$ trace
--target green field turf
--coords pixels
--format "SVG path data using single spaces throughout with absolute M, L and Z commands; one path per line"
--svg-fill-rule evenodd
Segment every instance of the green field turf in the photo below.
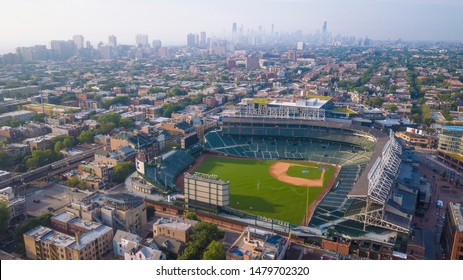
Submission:
M 223 180 L 230 181 L 231 188 L 230 207 L 252 214 L 289 222 L 295 224 L 300 224 L 304 217 L 306 208 L 307 192 L 309 192 L 309 204 L 313 202 L 323 190 L 323 187 L 313 187 L 309 188 L 291 185 L 280 181 L 272 177 L 268 171 L 270 166 L 276 162 L 275 160 L 251 160 L 243 159 L 225 158 L 210 156 L 194 171 L 203 173 L 214 174 Z M 324 185 L 328 184 L 329 178 L 335 173 L 335 168 L 327 165 L 318 164 L 316 165 L 328 167 Z M 302 165 L 313 166 L 316 164 L 307 162 L 291 161 L 294 163 Z M 294 177 L 303 177 L 302 170 L 299 175 L 295 173 Z

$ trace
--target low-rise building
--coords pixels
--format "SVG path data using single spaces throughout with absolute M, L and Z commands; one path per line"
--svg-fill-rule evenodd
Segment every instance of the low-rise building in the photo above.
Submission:
M 51 139 L 57 135 L 50 134 L 33 138 L 29 138 L 24 140 L 23 143 L 28 144 L 31 150 L 40 150 L 49 149 L 53 147 L 53 143 L 52 143 Z
M 16 143 L 12 143 L 10 144 L 4 145 L 0 147 L 0 151 L 6 152 L 9 156 L 14 157 L 21 156 L 19 155 L 25 154 L 30 152 L 30 148 L 29 145 L 25 144 Z
M 146 205 L 143 198 L 138 197 L 128 194 L 119 193 L 121 194 L 109 194 L 104 197 L 104 204 L 101 208 L 101 218 L 104 224 L 112 227 L 116 229 L 120 229 L 126 231 L 141 231 L 147 223 Z
M 179 221 L 171 219 L 165 219 L 161 218 L 153 224 L 153 236 L 162 236 L 169 237 L 184 243 L 188 242 L 192 225 L 195 222 L 191 221 L 186 222 L 184 221 Z
M 27 232 L 23 235 L 27 258 L 37 260 L 94 260 L 101 259 L 108 255 L 112 250 L 112 246 L 113 230 L 107 226 L 101 225 L 96 228 L 88 232 L 81 235 L 76 234 L 75 237 L 65 234 L 43 226 L 39 226 Z
M 143 239 L 139 236 L 122 230 L 117 230 L 116 234 L 114 235 L 113 242 L 113 247 L 114 255 L 117 257 L 123 258 L 125 256 L 126 252 L 129 252 L 136 248 L 141 244 L 142 240 Z
M 8 208 L 9 218 L 9 224 L 22 220 L 26 218 L 26 204 L 25 197 L 21 196 L 16 196 L 13 191 L 12 187 L 7 187 L 0 190 L 0 202 L 4 202 Z M 0 174 L 6 172 L 4 171 L 0 171 Z M 1 181 L 5 179 L 0 179 Z
M 226 260 L 281 260 L 285 257 L 286 251 L 290 243 L 288 238 L 266 231 L 254 228 L 247 227 L 226 253 Z
M 124 256 L 124 260 L 166 260 L 166 254 L 160 250 L 159 249 L 156 244 L 152 241 L 147 241 L 146 244 L 140 244 L 140 245 L 125 252 Z
M 26 122 L 30 120 L 34 117 L 35 113 L 28 111 L 22 110 L 18 110 L 20 111 L 14 111 L 2 114 L 0 114 L 0 123 L 3 122 L 12 120 L 16 120 L 22 122 Z
M 88 178 L 101 180 L 106 181 L 110 181 L 112 173 L 113 167 L 115 166 L 111 165 L 92 162 L 91 163 L 85 164 L 80 164 L 79 167 L 79 173 L 82 177 L 83 179 Z
M 435 147 L 437 142 L 437 139 L 431 136 L 422 135 L 408 132 L 396 132 L 396 137 L 400 138 L 404 140 L 407 146 L 426 148 L 430 149 L 431 148 Z

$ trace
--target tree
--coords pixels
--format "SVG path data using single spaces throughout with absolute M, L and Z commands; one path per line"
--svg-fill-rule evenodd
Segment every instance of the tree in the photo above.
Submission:
M 191 212 L 187 212 L 186 216 L 184 217 L 190 220 L 199 221 L 200 221 L 196 214 L 197 213 Z
M 120 126 L 127 129 L 132 128 L 136 127 L 135 126 L 135 120 L 132 118 L 125 118 L 120 120 Z
M 10 168 L 12 164 L 12 160 L 11 156 L 7 153 L 3 151 L 0 151 L 0 169 L 4 170 Z
M 26 165 L 29 170 L 37 168 L 61 159 L 61 155 L 60 154 L 56 154 L 53 150 L 47 149 L 45 150 L 37 150 L 33 151 L 31 156 L 26 159 L 25 162 Z
M 64 184 L 69 187 L 71 188 L 75 188 L 84 189 L 86 188 L 86 186 L 85 182 L 79 180 L 79 178 L 75 177 L 71 177 L 70 179 L 66 180 Z
M 51 222 L 50 218 L 52 217 L 52 214 L 45 214 L 37 218 L 32 218 L 30 219 L 25 223 L 21 225 L 15 230 L 14 235 L 14 240 L 18 243 L 23 243 L 23 234 L 39 226 L 51 227 Z
M 398 107 L 396 105 L 392 104 L 393 105 L 388 105 L 386 109 L 390 111 L 394 112 L 398 110 Z
M 54 146 L 54 152 L 57 154 L 59 154 L 61 150 L 63 150 L 65 147 L 63 143 L 64 142 L 58 141 Z
M 75 145 L 75 141 L 74 138 L 70 137 L 69 137 L 65 139 L 64 138 L 63 144 L 65 148 L 69 148 L 74 146 Z
M 128 176 L 131 173 L 135 171 L 135 165 L 133 162 L 127 161 L 129 162 L 118 162 L 114 168 L 112 178 L 113 182 L 119 183 L 124 181 Z
M 8 227 L 9 217 L 9 212 L 7 204 L 4 202 L 0 202 L 0 232 L 1 234 L 5 232 Z
M 100 128 L 101 135 L 102 134 L 108 134 L 117 126 L 114 123 L 110 122 L 108 123 L 103 123 Z
M 111 113 L 105 114 L 99 117 L 98 118 L 98 122 L 101 124 L 109 123 L 113 123 L 115 126 L 119 126 L 119 123 L 121 119 L 121 117 L 118 113 L 112 112 Z
M 86 131 L 82 131 L 78 137 L 77 136 L 78 141 L 85 143 L 93 143 L 94 141 L 94 133 L 92 131 L 88 131 L 84 130 Z
M 44 123 L 46 115 L 41 113 L 36 113 L 32 119 L 33 121 L 38 122 Z
M 200 259 L 203 255 L 206 249 L 213 240 L 217 241 L 223 238 L 224 233 L 218 229 L 217 225 L 212 223 L 206 222 L 199 222 L 192 228 L 192 232 L 190 236 L 191 237 L 191 241 L 187 243 L 183 255 L 178 258 L 184 260 L 196 260 Z
M 205 251 L 202 258 L 204 260 L 225 260 L 225 249 L 224 245 L 217 241 L 213 240 L 208 246 Z

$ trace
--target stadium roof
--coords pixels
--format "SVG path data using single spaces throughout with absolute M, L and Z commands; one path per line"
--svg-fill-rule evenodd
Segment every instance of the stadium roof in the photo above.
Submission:
M 364 172 L 360 176 L 352 189 L 349 193 L 349 196 L 355 197 L 356 196 L 366 196 L 368 193 L 368 188 L 369 184 L 368 175 L 376 163 L 376 159 L 381 157 L 383 152 L 383 148 L 384 148 L 389 139 L 384 133 L 377 132 L 375 136 L 377 139 L 374 151 L 372 157 Z
M 295 102 L 287 102 L 277 101 L 275 100 L 268 104 L 271 105 L 280 106 L 295 107 L 308 108 L 312 108 L 321 109 L 325 104 L 329 102 L 329 100 L 326 100 L 318 98 L 309 98 L 311 99 L 303 100 L 299 100 Z

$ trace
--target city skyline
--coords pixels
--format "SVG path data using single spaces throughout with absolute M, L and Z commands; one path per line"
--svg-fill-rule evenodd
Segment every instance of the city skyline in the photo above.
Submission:
M 304 34 L 314 34 L 321 31 L 324 20 L 328 22 L 328 32 L 350 36 L 365 37 L 380 40 L 390 39 L 459 41 L 463 39 L 463 30 L 459 29 L 463 21 L 459 14 L 463 5 L 460 1 L 451 0 L 443 1 L 427 0 L 423 1 L 413 0 L 405 3 L 395 0 L 383 0 L 372 3 L 364 0 L 354 0 L 347 3 L 337 0 L 320 1 L 316 0 L 262 0 L 223 2 L 218 3 L 211 0 L 201 0 L 194 3 L 181 0 L 151 2 L 144 0 L 131 1 L 117 0 L 111 7 L 102 1 L 97 2 L 83 1 L 63 1 L 57 2 L 49 0 L 33 1 L 28 0 L 19 2 L 6 0 L 0 12 L 0 26 L 3 26 L 0 38 L 0 53 L 13 52 L 17 46 L 48 45 L 51 40 L 66 40 L 81 34 L 94 45 L 101 41 L 105 44 L 109 35 L 113 34 L 118 38 L 118 43 L 134 45 L 136 34 L 147 34 L 150 42 L 155 39 L 162 40 L 165 45 L 186 45 L 186 34 L 206 32 L 208 36 L 226 37 L 232 32 L 232 24 L 236 21 L 238 29 L 244 26 L 244 30 L 258 30 L 261 25 L 263 31 L 270 34 L 273 24 L 275 32 L 293 32 L 300 30 Z

